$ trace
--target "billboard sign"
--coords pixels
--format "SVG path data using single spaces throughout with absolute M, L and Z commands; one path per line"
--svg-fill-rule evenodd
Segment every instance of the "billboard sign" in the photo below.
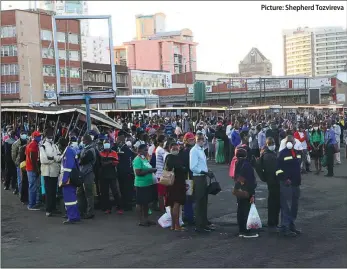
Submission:
M 150 91 L 155 89 L 159 89 L 172 88 L 172 78 L 171 73 L 167 72 L 155 72 L 147 71 L 135 70 L 131 70 L 131 81 L 132 89 L 139 90 L 148 90 Z
M 52 100 L 55 99 L 53 100 L 57 99 L 56 92 L 53 90 L 45 90 L 44 93 L 44 99 Z
M 288 79 L 246 79 L 247 85 L 247 90 L 254 91 L 258 90 L 259 92 L 260 88 L 262 90 L 274 89 L 288 89 L 289 85 L 288 84 Z M 264 80 L 265 80 L 265 87 L 264 84 Z
M 246 88 L 246 80 L 244 79 L 231 79 L 231 81 L 229 81 L 227 85 L 228 89 L 234 89 L 234 88 L 238 89 L 242 88 Z

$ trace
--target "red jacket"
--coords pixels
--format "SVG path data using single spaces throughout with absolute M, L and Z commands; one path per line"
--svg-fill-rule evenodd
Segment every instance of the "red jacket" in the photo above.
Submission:
M 305 134 L 304 135 L 301 139 L 299 132 L 297 130 L 294 134 L 294 138 L 298 139 L 301 143 L 302 142 L 306 141 L 307 143 L 307 149 L 310 151 L 311 150 L 310 143 L 307 136 L 306 132 L 302 132 Z

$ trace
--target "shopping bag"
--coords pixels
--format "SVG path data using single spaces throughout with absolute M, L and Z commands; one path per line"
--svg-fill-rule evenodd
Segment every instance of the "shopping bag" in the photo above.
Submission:
M 186 195 L 189 196 L 193 195 L 193 180 L 189 179 L 189 173 L 188 175 L 188 179 L 185 181 L 186 185 Z
M 321 159 L 321 163 L 322 167 L 326 167 L 327 165 L 327 155 L 324 155 Z
M 308 152 L 306 156 L 307 156 L 306 162 L 307 160 L 307 164 L 311 164 L 311 158 L 309 153 Z
M 171 213 L 170 207 L 166 207 L 166 213 L 165 213 L 158 219 L 158 223 L 162 228 L 166 228 L 171 227 L 172 224 Z M 184 223 L 182 219 L 182 208 L 181 206 L 180 211 L 179 222 L 181 226 L 185 224 Z
M 249 213 L 247 221 L 247 226 L 246 226 L 248 230 L 253 229 L 258 229 L 262 228 L 262 225 L 258 212 L 254 203 L 252 203 Z

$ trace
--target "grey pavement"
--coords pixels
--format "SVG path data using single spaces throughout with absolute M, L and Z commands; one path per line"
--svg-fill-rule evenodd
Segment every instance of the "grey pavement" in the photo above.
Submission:
M 316 176 L 311 173 L 303 176 L 301 195 L 297 226 L 303 230 L 303 234 L 296 238 L 284 238 L 268 233 L 267 228 L 261 229 L 259 238 L 249 239 L 242 239 L 235 236 L 238 230 L 236 224 L 236 200 L 231 193 L 233 183 L 228 174 L 228 166 L 209 164 L 224 189 L 219 195 L 209 197 L 209 217 L 217 226 L 217 230 L 207 235 L 196 234 L 191 227 L 188 232 L 177 233 L 160 227 L 138 227 L 135 212 L 127 213 L 121 216 L 114 214 L 107 216 L 98 211 L 95 220 L 85 220 L 80 224 L 64 226 L 60 217 L 46 218 L 43 212 L 29 212 L 11 192 L 1 191 L 2 232 L 1 267 L 8 267 L 347 267 L 347 173 L 346 158 L 341 165 L 335 166 L 335 178 L 326 178 L 322 175 Z M 263 223 L 266 223 L 267 186 L 259 180 L 256 195 L 256 205 Z M 161 215 L 153 213 L 153 220 L 157 220 Z

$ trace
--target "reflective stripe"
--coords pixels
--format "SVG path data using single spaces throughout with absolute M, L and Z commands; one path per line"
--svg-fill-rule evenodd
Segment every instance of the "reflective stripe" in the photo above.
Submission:
M 71 172 L 72 170 L 73 169 L 63 168 L 63 171 L 67 172 Z
M 296 157 L 301 159 L 301 155 L 296 155 L 298 156 Z
M 284 171 L 282 170 L 277 170 L 276 172 L 276 176 L 280 174 L 280 173 L 284 173 Z
M 287 156 L 289 157 L 284 157 L 284 162 L 286 160 L 290 160 L 294 158 L 291 156 Z
M 65 205 L 67 206 L 76 205 L 77 203 L 77 201 L 73 202 L 66 202 Z

